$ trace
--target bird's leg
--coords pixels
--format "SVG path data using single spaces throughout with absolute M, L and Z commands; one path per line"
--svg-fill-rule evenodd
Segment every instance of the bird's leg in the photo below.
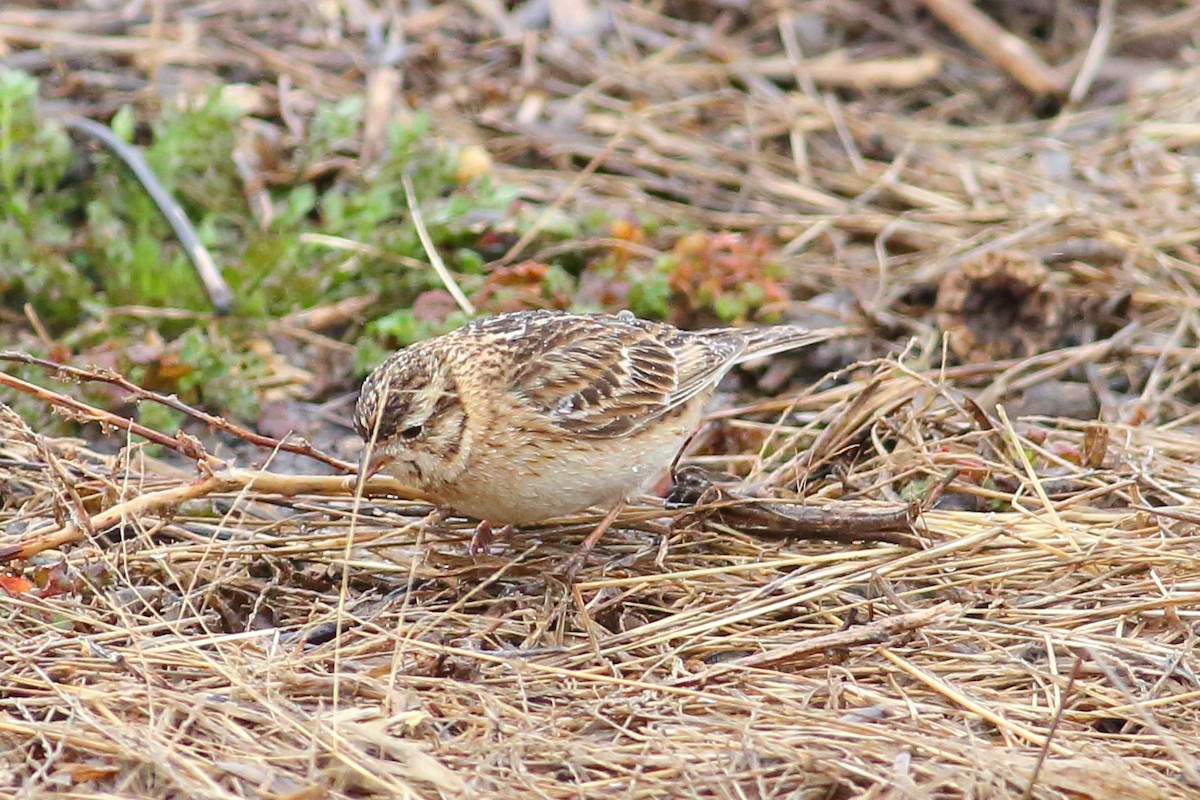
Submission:
M 621 499 L 612 506 L 595 528 L 585 538 L 569 562 L 568 574 L 573 574 L 576 569 L 583 564 L 595 545 L 612 525 L 620 513 L 626 506 L 626 500 Z
M 677 450 L 668 468 L 668 476 L 673 483 L 678 470 L 679 463 L 689 449 L 698 438 L 709 433 L 712 424 L 711 421 L 706 421 L 689 433 L 684 441 Z
M 468 552 L 472 555 L 484 554 L 488 553 L 491 543 L 498 538 L 503 539 L 513 532 L 513 525 L 506 525 L 495 531 L 491 522 L 485 519 L 480 521 L 473 533 L 469 546 Z

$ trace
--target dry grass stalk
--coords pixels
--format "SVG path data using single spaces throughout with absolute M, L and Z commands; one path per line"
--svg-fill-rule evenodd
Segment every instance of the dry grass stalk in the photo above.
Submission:
M 429 529 L 399 500 L 319 496 L 322 479 L 276 478 L 262 486 L 213 476 L 192 484 L 128 471 L 129 465 L 48 442 L 89 509 L 117 483 L 163 487 L 92 517 L 97 535 L 121 518 L 121 540 L 95 538 L 33 561 L 83 584 L 57 597 L 9 597 L 0 735 L 46 742 L 47 762 L 13 764 L 40 781 L 94 781 L 144 793 L 169 765 L 172 786 L 198 797 L 227 797 L 227 786 L 272 785 L 278 793 L 325 785 L 338 794 L 418 796 L 500 792 L 508 784 L 559 797 L 563 789 L 636 794 L 692 784 L 773 785 L 803 792 L 884 781 L 900 757 L 911 785 L 942 793 L 970 782 L 1001 798 L 1024 787 L 1041 747 L 1049 748 L 1033 797 L 1067 797 L 1115 782 L 1134 797 L 1187 797 L 1184 785 L 1154 777 L 1188 772 L 1179 755 L 1195 750 L 1199 703 L 1187 635 L 1200 604 L 1200 585 L 1186 576 L 1200 553 L 1200 538 L 1175 518 L 1195 514 L 1195 471 L 1185 450 L 1155 449 L 1155 469 L 1144 469 L 1148 442 L 1137 429 L 1108 424 L 1109 452 L 1100 468 L 1058 464 L 1034 432 L 1081 444 L 1089 429 L 999 418 L 995 428 L 937 393 L 898 405 L 896 387 L 938 383 L 938 375 L 880 366 L 841 386 L 792 398 L 795 412 L 773 426 L 785 449 L 806 452 L 821 434 L 801 421 L 818 408 L 856 420 L 847 437 L 867 443 L 839 482 L 807 481 L 812 498 L 871 494 L 958 466 L 947 493 L 1012 504 L 1011 511 L 927 510 L 917 523 L 929 549 L 765 541 L 712 522 L 673 529 L 661 508 L 639 506 L 572 590 L 553 575 L 589 528 L 585 523 L 527 531 L 502 555 L 466 556 L 467 525 Z M 9 530 L 56 513 L 55 481 L 20 438 L 6 435 L 0 477 L 25 498 L 0 518 Z M 1183 504 L 1165 515 L 1143 511 L 1145 501 L 1161 495 Z M 1085 656 L 1070 697 L 1061 696 L 1074 655 Z M 784 478 L 783 468 L 758 471 L 760 492 Z M 896 437 L 891 448 L 873 449 L 871 431 Z M 305 494 L 281 496 L 291 480 L 310 480 Z M 752 406 L 723 424 L 750 424 L 759 412 Z M 38 710 L 63 706 L 66 718 L 47 722 Z M 980 483 L 975 468 L 996 476 L 994 484 Z M 339 614 L 340 574 L 349 575 Z
M 910 349 L 848 373 L 836 384 L 718 415 L 741 449 L 693 461 L 741 477 L 737 491 L 799 504 L 904 503 L 940 486 L 942 501 L 916 521 L 928 548 L 761 540 L 708 515 L 689 525 L 650 502 L 630 509 L 594 564 L 569 588 L 554 573 L 595 520 L 581 518 L 524 532 L 497 555 L 466 556 L 467 522 L 425 525 L 426 507 L 383 496 L 352 503 L 345 479 L 215 471 L 195 484 L 140 453 L 98 455 L 76 441 L 39 441 L 8 417 L 0 441 L 0 539 L 5 547 L 68 529 L 79 533 L 5 567 L 5 586 L 34 578 L 62 591 L 17 592 L 0 600 L 0 792 L 163 797 L 713 796 L 1031 798 L 1191 798 L 1200 736 L 1197 413 L 1194 185 L 1200 76 L 1182 60 L 1132 61 L 1120 48 L 1191 31 L 1195 9 L 1169 13 L 1121 2 L 1102 35 L 1081 24 L 1061 63 L 1097 42 L 1083 87 L 1118 99 L 1044 122 L 1031 117 L 1028 101 L 929 26 L 888 16 L 879 4 L 801 4 L 745 21 L 732 6 L 699 6 L 713 19 L 681 20 L 640 5 L 610 5 L 618 46 L 591 59 L 533 21 L 516 37 L 515 12 L 497 8 L 488 22 L 434 8 L 408 20 L 404 79 L 441 93 L 440 121 L 470 130 L 531 199 L 573 211 L 625 208 L 684 226 L 770 230 L 805 296 L 847 295 Z M 355 90 L 371 23 L 275 1 L 184 21 L 169 2 L 155 34 L 123 4 L 99 3 L 84 9 L 2 8 L 5 61 L 41 71 L 50 88 L 96 114 L 159 97 L 154 70 L 227 70 L 315 97 L 342 97 Z M 964 262 L 1001 249 L 1032 253 L 1061 279 L 1068 338 L 1033 356 L 951 367 L 921 298 Z M 804 75 L 821 48 L 780 45 L 816 31 L 857 60 L 939 58 L 943 69 L 928 83 L 823 96 L 839 75 Z M 1050 382 L 1085 384 L 1096 397 L 1098 420 L 996 411 Z M 521 86 L 500 93 L 474 79 L 505 58 L 523 65 Z M 281 20 L 302 16 L 332 47 L 289 41 Z M 96 73 L 125 75 L 132 89 L 96 92 Z M 581 184 L 578 167 L 603 164 Z M 197 484 L 213 491 L 181 504 Z M 1083 4 L 1057 4 L 1065 20 Z

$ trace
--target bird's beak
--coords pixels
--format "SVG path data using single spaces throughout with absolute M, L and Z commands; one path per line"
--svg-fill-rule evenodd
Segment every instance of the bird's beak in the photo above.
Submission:
M 381 448 L 372 448 L 368 445 L 364 449 L 360 457 L 358 473 L 361 481 L 365 481 L 377 473 L 392 460 Z

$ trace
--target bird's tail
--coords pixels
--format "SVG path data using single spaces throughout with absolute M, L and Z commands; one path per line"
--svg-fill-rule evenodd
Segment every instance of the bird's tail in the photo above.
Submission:
M 777 354 L 834 339 L 862 334 L 851 327 L 810 329 L 792 325 L 779 325 L 753 328 L 724 329 L 720 334 L 739 338 L 745 343 L 741 352 L 735 359 L 733 363 L 740 363 Z

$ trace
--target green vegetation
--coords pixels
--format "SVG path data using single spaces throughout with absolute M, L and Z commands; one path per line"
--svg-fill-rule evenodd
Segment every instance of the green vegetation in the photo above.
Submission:
M 551 261 L 519 260 L 566 239 L 614 238 L 639 244 L 659 232 L 656 221 L 616 221 L 594 212 L 577 218 L 523 202 L 517 187 L 494 179 L 486 153 L 443 143 L 426 115 L 414 114 L 389 129 L 382 157 L 367 166 L 358 158 L 364 123 L 364 103 L 358 96 L 317 106 L 297 142 L 270 122 L 246 115 L 233 92 L 217 90 L 189 104 L 168 106 L 147 121 L 126 106 L 109 123 L 118 137 L 141 146 L 159 181 L 179 200 L 233 290 L 237 304 L 219 326 L 208 322 L 209 301 L 187 258 L 147 192 L 114 155 L 90 142 L 75 146 L 59 124 L 38 112 L 36 81 L 20 72 L 0 72 L 0 308 L 31 310 L 54 338 L 59 357 L 105 356 L 98 362 L 214 410 L 249 418 L 258 400 L 254 387 L 268 367 L 245 343 L 264 334 L 270 321 L 293 312 L 353 297 L 373 296 L 364 325 L 344 324 L 333 333 L 354 341 L 357 353 L 348 369 L 360 376 L 389 349 L 450 330 L 468 319 L 453 303 L 428 261 L 409 212 L 402 179 L 410 178 L 429 235 L 461 288 L 484 315 L 529 306 L 596 311 L 627 307 L 646 317 L 714 316 L 727 321 L 745 318 L 778 295 L 762 244 L 733 234 L 688 234 L 658 260 L 635 259 L 620 248 L 566 252 Z M 510 264 L 487 268 L 536 223 L 538 237 Z M 262 186 L 252 204 L 244 175 L 246 153 Z M 193 312 L 156 314 L 146 308 Z M 170 425 L 167 416 L 146 421 Z

